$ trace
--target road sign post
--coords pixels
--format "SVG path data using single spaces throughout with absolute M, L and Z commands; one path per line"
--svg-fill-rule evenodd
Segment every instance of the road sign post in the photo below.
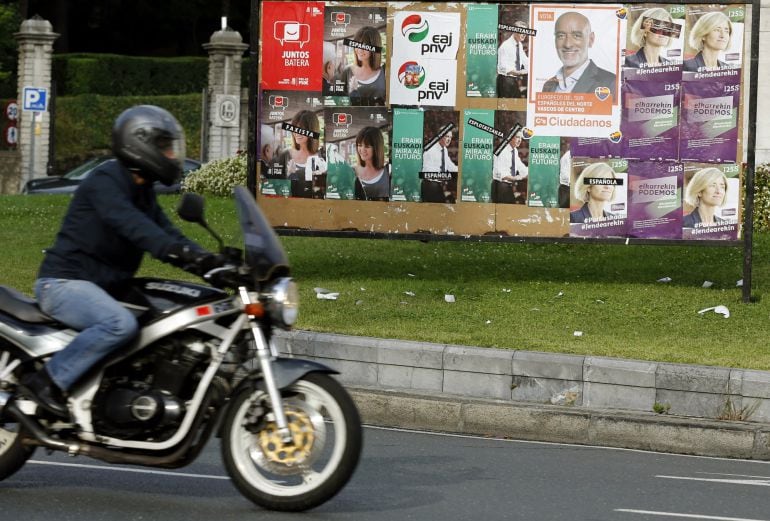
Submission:
M 30 129 L 30 155 L 28 179 L 29 180 L 34 178 L 35 157 L 35 140 L 38 117 L 38 113 L 47 111 L 48 97 L 48 89 L 29 86 L 23 88 L 22 107 L 23 112 L 32 112 L 32 119 Z

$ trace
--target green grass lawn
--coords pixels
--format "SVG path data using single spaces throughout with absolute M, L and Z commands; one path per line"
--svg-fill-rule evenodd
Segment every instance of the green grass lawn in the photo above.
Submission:
M 442 343 L 568 353 L 770 370 L 770 301 L 761 297 L 770 280 L 769 258 L 770 234 L 755 234 L 752 294 L 758 302 L 744 305 L 737 282 L 742 278 L 742 248 L 729 247 L 599 245 L 595 244 L 521 244 L 482 242 L 381 240 L 292 237 L 282 238 L 303 296 L 298 329 Z M 0 223 L 0 283 L 30 293 L 43 248 L 51 244 L 70 197 L 66 196 L 2 196 Z M 210 225 L 232 244 L 240 242 L 234 207 L 228 199 L 209 199 L 207 213 Z M 196 279 L 192 276 L 151 259 L 144 264 L 141 275 Z M 181 223 L 182 229 L 209 248 L 216 248 L 212 239 L 197 226 Z M 732 314 L 728 319 L 712 312 L 699 315 L 698 310 L 719 305 L 727 306 Z M 338 300 L 317 300 L 315 286 L 339 293 Z M 177 197 L 165 196 L 160 198 L 172 219 Z M 455 295 L 455 303 L 444 302 L 447 294 Z M 672 282 L 657 282 L 668 276 Z M 703 289 L 706 280 L 714 285 Z

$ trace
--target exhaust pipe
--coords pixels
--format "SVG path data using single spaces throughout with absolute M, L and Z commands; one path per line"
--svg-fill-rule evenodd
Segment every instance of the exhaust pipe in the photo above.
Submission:
M 13 395 L 5 391 L 0 391 L 0 421 L 16 421 L 41 445 L 49 449 L 67 452 L 71 456 L 78 455 L 81 451 L 81 445 L 76 443 L 70 443 L 51 437 L 40 424 L 34 418 L 24 414 L 13 400 Z

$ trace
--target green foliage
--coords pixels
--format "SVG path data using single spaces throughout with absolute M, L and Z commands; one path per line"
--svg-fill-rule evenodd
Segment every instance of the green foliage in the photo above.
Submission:
M 756 231 L 770 231 L 770 163 L 767 163 L 756 166 L 755 170 L 754 215 L 754 226 Z
M 139 96 L 199 93 L 207 87 L 208 75 L 208 59 L 204 57 L 180 57 L 170 58 L 140 57 L 104 54 L 62 54 L 53 56 L 53 79 L 57 86 L 59 96 L 71 96 L 85 94 L 96 94 L 114 96 Z
M 116 117 L 124 110 L 138 104 L 152 104 L 160 106 L 171 112 L 178 120 L 185 131 L 187 146 L 187 157 L 200 158 L 201 94 L 191 94 L 171 96 L 105 96 L 90 94 L 84 94 L 77 96 L 61 96 L 57 98 L 55 136 L 56 172 L 63 172 L 75 166 L 88 157 L 109 152 L 112 126 Z
M 15 80 L 16 65 L 18 56 L 17 47 L 13 34 L 19 30 L 21 21 L 18 13 L 17 2 L 13 1 L 9 3 L 0 3 L 0 98 L 15 98 L 17 88 Z
M 211 161 L 196 171 L 189 174 L 183 182 L 183 190 L 203 194 L 219 196 L 230 196 L 235 185 L 246 185 L 247 179 L 247 154 L 239 154 L 234 157 Z
M 658 414 L 666 414 L 670 411 L 671 407 L 671 403 L 665 403 L 655 402 L 653 405 L 653 411 Z

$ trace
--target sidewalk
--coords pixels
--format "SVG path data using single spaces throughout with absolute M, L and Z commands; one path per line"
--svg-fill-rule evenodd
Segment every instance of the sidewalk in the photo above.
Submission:
M 317 360 L 340 371 L 339 380 L 349 387 L 367 424 L 508 437 L 519 439 L 599 445 L 688 454 L 770 460 L 770 372 L 536 352 L 493 349 L 294 331 L 277 335 L 278 350 L 300 357 Z M 750 421 L 717 420 L 718 417 L 737 419 L 741 414 Z M 667 414 L 656 414 L 652 409 L 667 409 Z

